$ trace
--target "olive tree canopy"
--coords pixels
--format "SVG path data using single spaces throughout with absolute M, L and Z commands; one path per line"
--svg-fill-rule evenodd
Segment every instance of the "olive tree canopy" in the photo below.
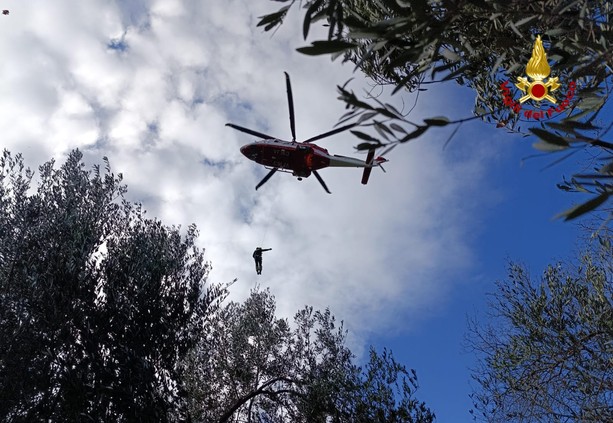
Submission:
M 328 29 L 326 38 L 297 49 L 308 56 L 325 54 L 352 62 L 377 84 L 393 86 L 393 92 L 422 92 L 431 84 L 454 81 L 475 91 L 474 117 L 510 131 L 539 137 L 535 147 L 543 151 L 570 153 L 587 147 L 596 157 L 587 170 L 579 172 L 557 186 L 566 191 L 592 193 L 591 200 L 560 214 L 568 220 L 598 208 L 605 211 L 605 220 L 613 217 L 609 199 L 613 193 L 613 144 L 610 133 L 613 123 L 604 109 L 613 88 L 613 6 L 607 0 L 555 0 L 544 2 L 521 0 L 410 0 L 273 0 L 286 4 L 275 12 L 261 17 L 258 25 L 269 31 L 281 24 L 292 6 L 298 3 L 304 7 L 303 34 L 306 40 L 312 25 L 322 22 Z M 391 148 L 419 137 L 434 126 L 458 125 L 471 118 L 438 116 L 419 122 L 409 121 L 408 112 L 367 95 L 360 99 L 346 85 L 339 87 L 340 97 L 350 110 L 338 122 L 358 122 L 374 128 L 375 134 L 352 131 L 360 141 L 357 149 Z M 536 35 L 541 35 L 551 67 L 560 84 L 555 94 L 558 98 L 557 106 L 570 97 L 562 112 L 556 112 L 552 118 L 528 121 L 506 102 L 501 86 L 507 80 L 519 99 L 518 78 L 525 77 Z M 539 101 L 535 107 L 545 107 L 546 101 Z

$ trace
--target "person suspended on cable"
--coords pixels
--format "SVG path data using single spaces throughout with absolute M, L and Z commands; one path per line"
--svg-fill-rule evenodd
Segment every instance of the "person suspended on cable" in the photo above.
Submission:
M 259 276 L 260 275 L 262 271 L 262 254 L 263 252 L 273 250 L 270 248 L 264 249 L 260 247 L 257 247 L 253 253 L 253 257 L 255 261 L 256 272 Z

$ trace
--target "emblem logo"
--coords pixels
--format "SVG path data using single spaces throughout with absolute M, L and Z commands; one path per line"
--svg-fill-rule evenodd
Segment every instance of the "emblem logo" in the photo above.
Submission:
M 532 55 L 526 67 L 526 74 L 534 81 L 530 82 L 526 77 L 517 77 L 518 83 L 515 84 L 525 95 L 519 99 L 522 104 L 529 99 L 540 101 L 544 99 L 556 105 L 556 99 L 548 94 L 557 90 L 561 86 L 558 82 L 558 77 L 550 78 L 545 83 L 544 79 L 550 75 L 550 67 L 547 61 L 547 57 L 540 36 L 538 34 L 533 48 Z
M 547 56 L 540 35 L 538 35 L 533 46 L 532 55 L 527 64 L 526 69 L 526 74 L 528 77 L 521 76 L 517 78 L 517 83 L 514 84 L 523 94 L 519 101 L 515 100 L 511 91 L 511 86 L 508 80 L 500 84 L 504 104 L 511 109 L 516 114 L 522 113 L 524 118 L 538 120 L 546 118 L 552 118 L 555 112 L 562 112 L 568 108 L 574 96 L 576 85 L 575 81 L 569 81 L 568 88 L 559 106 L 556 99 L 552 94 L 560 88 L 559 77 L 552 77 L 547 79 L 550 75 L 551 69 L 547 61 Z M 529 109 L 521 108 L 527 100 L 532 100 L 538 102 L 535 109 L 527 108 Z M 541 109 L 541 101 L 546 100 L 556 106 L 546 106 L 546 109 Z

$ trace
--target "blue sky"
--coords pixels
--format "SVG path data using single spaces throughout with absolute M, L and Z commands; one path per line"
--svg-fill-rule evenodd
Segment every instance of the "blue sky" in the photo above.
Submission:
M 560 156 L 548 155 L 530 158 L 539 152 L 532 148 L 533 137 L 525 138 L 477 121 L 464 124 L 444 151 L 441 147 L 448 136 L 441 136 L 438 141 L 440 153 L 451 159 L 469 154 L 480 145 L 479 139 L 492 144 L 497 153 L 490 156 L 490 162 L 480 181 L 476 181 L 482 191 L 470 200 L 478 203 L 474 218 L 477 224 L 467 238 L 472 252 L 472 258 L 469 268 L 448 277 L 449 292 L 440 296 L 440 303 L 430 304 L 426 318 L 416 325 L 406 321 L 407 330 L 402 330 L 402 325 L 394 325 L 398 332 L 379 332 L 367 340 L 378 348 L 392 348 L 396 358 L 417 371 L 420 384 L 418 394 L 435 412 L 440 422 L 473 422 L 469 410 L 473 407 L 469 395 L 472 383 L 470 373 L 476 362 L 474 354 L 469 350 L 466 336 L 468 318 L 486 322 L 488 293 L 495 292 L 495 282 L 507 278 L 507 264 L 511 261 L 525 265 L 534 279 L 538 279 L 548 265 L 573 256 L 581 247 L 579 237 L 586 235 L 576 222 L 567 222 L 553 217 L 580 201 L 585 201 L 585 196 L 565 193 L 556 187 L 564 175 L 569 176 L 586 163 L 580 153 L 552 167 L 546 168 Z M 452 86 L 435 88 L 429 95 L 437 98 L 452 91 L 454 100 L 446 109 L 437 109 L 442 115 L 462 117 L 467 113 L 458 115 L 458 110 L 469 111 L 475 95 L 470 90 Z M 439 132 L 445 134 L 451 131 L 446 129 Z M 423 99 L 427 104 L 430 100 L 429 96 Z
M 479 217 L 480 226 L 471 237 L 474 259 L 470 269 L 457 275 L 450 292 L 441 303 L 433 306 L 436 311 L 416 327 L 399 334 L 380 334 L 369 341 L 379 348 L 387 347 L 393 350 L 397 358 L 417 370 L 420 383 L 419 395 L 436 413 L 439 422 L 470 422 L 472 418 L 469 413 L 472 404 L 468 395 L 471 391 L 470 368 L 475 367 L 475 355 L 469 350 L 466 337 L 468 318 L 487 321 L 487 294 L 495 291 L 495 281 L 506 279 L 509 260 L 525 265 L 536 280 L 548 265 L 572 256 L 581 247 L 577 237 L 583 234 L 576 223 L 569 223 L 553 217 L 584 197 L 563 193 L 554 185 L 577 169 L 577 163 L 573 160 L 542 170 L 558 156 L 544 156 L 540 158 L 524 160 L 536 152 L 531 146 L 534 139 L 511 135 L 479 122 L 474 122 L 462 128 L 448 149 L 470 149 L 471 136 L 481 136 L 499 145 L 505 153 L 492 161 L 485 178 L 484 185 L 497 192 L 499 197 L 493 202 L 484 202 Z M 459 103 L 473 96 L 468 90 L 455 89 L 454 94 Z M 442 154 L 454 154 L 452 150 Z
M 237 278 L 231 298 L 243 299 L 256 284 L 269 287 L 277 299 L 279 314 L 289 317 L 306 303 L 320 309 L 327 307 L 350 329 L 349 345 L 361 357 L 371 343 L 379 348 L 390 347 L 400 361 L 417 371 L 421 385 L 418 397 L 426 401 L 443 422 L 469 421 L 469 371 L 473 357 L 462 349 L 467 314 L 481 316 L 485 311 L 485 293 L 493 289 L 494 281 L 505 277 L 507 259 L 522 261 L 537 276 L 548 262 L 571 255 L 576 247 L 577 226 L 551 218 L 580 198 L 560 192 L 554 185 L 577 164 L 572 160 L 542 172 L 551 159 L 532 159 L 520 166 L 522 159 L 534 153 L 531 139 L 523 139 L 477 121 L 463 125 L 450 145 L 442 149 L 450 128 L 436 129 L 390 154 L 385 174 L 375 169 L 367 186 L 360 185 L 361 172 L 356 169 L 325 169 L 321 173 L 333 194 L 326 194 L 313 177 L 299 182 L 287 174 L 277 175 L 256 193 L 254 187 L 267 171 L 241 156 L 239 148 L 253 138 L 223 126 L 227 121 L 287 139 L 289 134 L 283 70 L 292 75 L 298 139 L 304 139 L 329 130 L 344 111 L 334 88 L 354 76 L 350 87 L 359 93 L 369 85 L 352 67 L 300 54 L 302 16 L 295 10 L 273 37 L 255 27 L 258 17 L 275 9 L 270 1 L 208 0 L 161 0 L 72 2 L 67 0 L 22 2 L 6 0 L 2 6 L 12 12 L 0 18 L 0 120 L 3 148 L 22 153 L 32 169 L 53 156 L 59 163 L 72 148 L 81 148 L 89 164 L 99 163 L 107 155 L 114 171 L 124 173 L 129 200 L 142 202 L 149 213 L 167 224 L 198 225 L 201 235 L 199 241 L 213 267 L 210 282 L 227 282 Z M 475 94 L 451 84 L 422 93 L 411 120 L 443 115 L 455 118 L 468 117 Z M 358 141 L 345 133 L 319 143 L 333 153 L 359 157 L 353 147 Z M 274 248 L 264 256 L 264 274 L 256 278 L 250 253 L 258 245 Z M 413 97 L 403 93 L 391 99 L 400 109 L 402 100 L 411 105 Z

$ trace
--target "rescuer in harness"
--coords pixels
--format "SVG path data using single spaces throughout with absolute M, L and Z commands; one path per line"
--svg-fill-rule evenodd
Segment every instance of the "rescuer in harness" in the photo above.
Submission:
M 253 253 L 253 257 L 255 261 L 256 272 L 259 276 L 260 275 L 262 271 L 262 252 L 272 250 L 271 248 L 265 249 L 260 248 L 262 247 L 257 247 Z

